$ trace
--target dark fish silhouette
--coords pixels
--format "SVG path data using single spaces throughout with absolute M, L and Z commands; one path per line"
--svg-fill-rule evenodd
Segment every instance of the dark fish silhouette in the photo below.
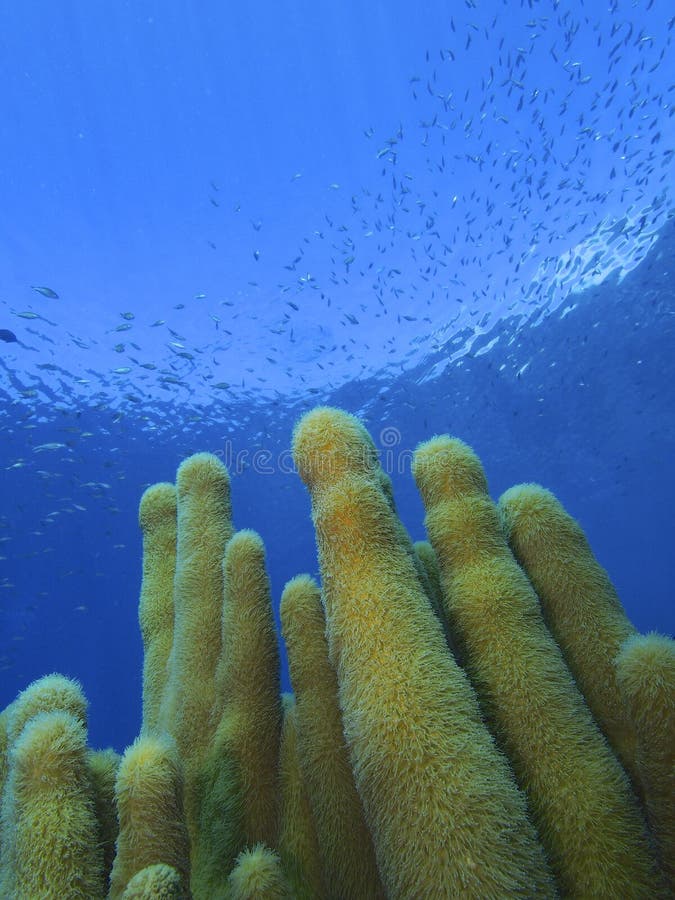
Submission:
M 0 329 L 0 340 L 7 342 L 18 342 L 16 335 L 12 331 L 5 329 Z
M 48 298 L 53 299 L 58 299 L 59 297 L 58 293 L 46 286 L 35 286 L 31 285 L 31 287 L 42 295 Z

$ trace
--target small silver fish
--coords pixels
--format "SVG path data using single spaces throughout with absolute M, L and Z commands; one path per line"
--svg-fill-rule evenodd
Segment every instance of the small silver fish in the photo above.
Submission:
M 66 448 L 67 444 L 56 442 L 51 442 L 38 445 L 33 448 L 33 452 L 51 451 Z
M 44 296 L 51 299 L 58 299 L 59 295 L 55 291 L 50 288 L 46 286 L 37 286 L 31 285 L 31 288 L 39 293 Z

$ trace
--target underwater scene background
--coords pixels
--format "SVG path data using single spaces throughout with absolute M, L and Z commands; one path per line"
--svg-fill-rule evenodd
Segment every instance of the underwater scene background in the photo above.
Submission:
M 0 708 L 35 678 L 55 670 L 81 680 L 89 701 L 91 745 L 124 748 L 139 732 L 143 651 L 136 617 L 142 558 L 137 504 L 147 484 L 172 479 L 181 460 L 200 449 L 219 454 L 230 470 L 235 525 L 257 529 L 264 540 L 275 602 L 287 579 L 317 567 L 309 499 L 288 455 L 293 424 L 309 408 L 325 402 L 359 415 L 372 435 L 394 487 L 399 514 L 415 540 L 424 536 L 424 513 L 410 473 L 410 456 L 419 442 L 444 431 L 470 443 L 483 462 L 494 498 L 517 481 L 537 481 L 551 490 L 580 522 L 638 630 L 673 634 L 674 381 L 673 14 L 667 2 L 431 2 L 419 7 L 397 1 L 365 4 L 28 3 L 4 9 L 1 16 L 0 405 Z

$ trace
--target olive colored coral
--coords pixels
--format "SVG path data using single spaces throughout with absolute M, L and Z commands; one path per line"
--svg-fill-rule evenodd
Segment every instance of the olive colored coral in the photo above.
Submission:
M 175 483 L 152 485 L 142 497 L 143 567 L 139 617 L 144 646 L 143 719 L 140 734 L 119 763 L 116 753 L 86 748 L 86 701 L 79 684 L 56 674 L 34 683 L 0 714 L 0 895 L 22 900 L 61 898 L 223 898 L 354 898 L 667 897 L 656 859 L 672 882 L 675 653 L 673 642 L 659 635 L 637 636 L 581 530 L 552 494 L 535 485 L 519 486 L 493 504 L 481 464 L 469 446 L 440 436 L 417 450 L 413 471 L 425 502 L 430 543 L 413 544 L 396 512 L 391 482 L 380 467 L 374 445 L 360 421 L 342 411 L 321 406 L 303 418 L 293 436 L 294 461 L 310 491 L 322 583 L 301 575 L 285 587 L 280 613 L 295 695 L 280 695 L 279 653 L 263 544 L 256 532 L 233 529 L 228 472 L 217 457 L 199 453 L 182 463 Z
M 508 755 L 521 786 L 527 792 L 529 805 L 560 886 L 565 896 L 608 896 L 654 897 L 662 884 L 649 844 L 644 818 L 625 772 L 604 739 L 544 619 L 536 593 L 508 547 L 496 506 L 488 495 L 486 478 L 478 458 L 464 442 L 441 436 L 418 447 L 412 468 L 426 508 L 426 527 L 440 565 L 446 612 L 466 669 L 480 697 L 489 723 Z
M 554 896 L 555 890 L 545 857 L 508 764 L 484 726 L 475 693 L 447 647 L 440 625 L 419 580 L 408 542 L 404 541 L 389 501 L 382 490 L 373 442 L 359 421 L 338 409 L 320 408 L 304 416 L 294 433 L 294 456 L 300 475 L 310 488 L 326 608 L 326 630 L 331 660 L 336 672 L 343 725 L 356 784 L 373 839 L 378 866 L 388 897 L 419 897 Z

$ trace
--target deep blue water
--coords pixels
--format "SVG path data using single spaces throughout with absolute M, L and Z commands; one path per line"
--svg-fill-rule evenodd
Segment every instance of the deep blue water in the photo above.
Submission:
M 0 125 L 0 327 L 14 331 L 19 343 L 0 343 L 0 707 L 37 676 L 56 670 L 80 678 L 89 699 L 91 744 L 125 747 L 139 728 L 142 651 L 136 616 L 142 563 L 137 501 L 148 483 L 172 479 L 180 460 L 200 449 L 231 459 L 234 524 L 259 530 L 265 541 L 275 604 L 288 577 L 317 569 L 307 495 L 298 477 L 279 470 L 296 419 L 319 401 L 361 414 L 392 473 L 400 515 L 415 539 L 423 537 L 423 510 L 404 460 L 419 441 L 446 431 L 470 443 L 482 458 L 494 498 L 513 483 L 536 480 L 551 489 L 580 521 L 638 629 L 673 633 L 675 623 L 672 509 L 675 501 L 673 127 L 672 15 L 666 2 L 592 4 L 471 2 L 448 5 L 288 3 L 225 10 L 225 4 L 61 4 L 28 3 L 2 13 L 0 65 L 5 100 Z

